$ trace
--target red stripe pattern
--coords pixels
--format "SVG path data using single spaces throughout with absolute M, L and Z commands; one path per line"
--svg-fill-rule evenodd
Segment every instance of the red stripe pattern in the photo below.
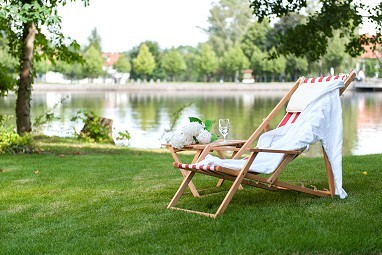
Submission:
M 279 127 L 280 127 L 294 123 L 298 118 L 300 114 L 300 112 L 287 112 L 286 114 L 278 126 Z
M 339 80 L 345 80 L 347 76 L 345 75 L 338 75 L 336 76 L 328 76 L 324 77 L 310 78 L 305 78 L 303 82 L 304 83 L 316 83 L 332 81 Z
M 193 169 L 204 170 L 215 171 L 215 166 L 213 165 L 202 165 L 190 164 L 174 163 L 174 167 L 185 169 Z
M 345 80 L 347 76 L 348 75 L 339 75 L 335 76 L 318 77 L 312 78 L 305 78 L 303 81 L 303 83 L 317 83 L 333 81 L 338 80 Z M 287 112 L 286 114 L 278 126 L 279 127 L 280 127 L 294 123 L 298 118 L 301 112 Z

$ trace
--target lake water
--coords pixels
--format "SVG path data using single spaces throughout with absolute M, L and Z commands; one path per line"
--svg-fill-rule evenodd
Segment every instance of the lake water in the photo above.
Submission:
M 220 92 L 205 91 L 201 92 L 133 92 L 129 91 L 93 92 L 48 92 L 34 91 L 32 103 L 32 120 L 50 109 L 60 118 L 38 129 L 44 134 L 52 136 L 73 136 L 75 129 L 78 133 L 84 124 L 80 122 L 74 122 L 70 120 L 80 110 L 88 110 L 107 118 L 113 119 L 113 135 L 128 130 L 131 136 L 130 141 L 117 141 L 117 144 L 140 148 L 160 148 L 172 125 L 174 131 L 180 130 L 181 126 L 188 122 L 188 116 L 194 116 L 203 119 L 217 120 L 221 118 L 229 118 L 231 123 L 231 130 L 227 139 L 247 139 L 255 129 L 279 101 L 285 92 L 238 91 Z M 357 155 L 375 153 L 382 153 L 382 92 L 361 92 L 348 90 L 342 98 L 344 131 L 344 146 L 343 153 Z M 15 102 L 15 95 L 10 95 L 5 98 L 0 98 L 0 105 L 1 113 L 14 114 Z M 275 127 L 283 116 L 280 113 L 270 125 Z M 217 124 L 215 121 L 213 131 L 218 135 Z M 63 102 L 54 107 L 62 98 L 67 98 Z M 313 148 L 311 154 L 319 150 Z

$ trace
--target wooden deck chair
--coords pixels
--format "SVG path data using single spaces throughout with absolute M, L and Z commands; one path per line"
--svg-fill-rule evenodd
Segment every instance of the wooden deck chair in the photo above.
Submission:
M 354 70 L 348 74 L 339 76 L 334 76 L 314 78 L 307 78 L 301 77 L 293 86 L 290 90 L 280 101 L 249 138 L 241 147 L 236 146 L 220 146 L 208 145 L 204 147 L 204 150 L 199 152 L 193 163 L 201 160 L 211 151 L 218 151 L 219 154 L 223 151 L 234 151 L 233 158 L 238 159 L 246 152 L 250 153 L 240 170 L 214 165 L 184 164 L 178 161 L 174 162 L 173 167 L 183 170 L 185 176 L 179 188 L 170 202 L 167 208 L 175 209 L 195 213 L 214 218 L 223 213 L 227 207 L 238 188 L 243 184 L 274 191 L 279 190 L 293 190 L 319 196 L 329 196 L 333 197 L 335 193 L 334 179 L 331 165 L 324 147 L 322 148 L 329 188 L 328 190 L 317 190 L 280 181 L 277 179 L 288 163 L 302 153 L 305 148 L 294 150 L 282 150 L 274 149 L 250 148 L 252 144 L 259 136 L 263 130 L 266 130 L 270 122 L 277 114 L 288 102 L 299 86 L 305 83 L 313 83 L 319 86 L 320 82 L 326 82 L 339 79 L 344 81 L 344 85 L 339 91 L 340 96 L 344 92 L 356 76 Z M 215 214 L 196 211 L 175 207 L 180 198 L 196 173 L 212 176 L 221 179 L 233 181 L 233 183 L 224 199 Z M 283 154 L 283 157 L 279 164 L 269 176 L 265 177 L 249 170 L 257 155 L 262 152 Z M 300 112 L 287 112 L 277 128 L 294 123 L 300 115 Z

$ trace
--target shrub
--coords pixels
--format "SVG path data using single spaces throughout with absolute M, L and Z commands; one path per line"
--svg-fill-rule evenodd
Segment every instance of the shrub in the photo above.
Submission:
M 104 124 L 103 120 L 104 118 L 98 116 L 92 111 L 81 110 L 77 112 L 77 115 L 72 118 L 71 121 L 83 120 L 84 126 L 80 132 L 81 133 L 76 133 L 77 138 L 84 141 L 91 142 L 107 142 L 114 143 L 111 133 L 111 125 Z
M 30 134 L 26 134 L 22 136 L 17 134 L 12 126 L 7 124 L 8 122 L 13 116 L 4 115 L 0 114 L 0 154 L 7 153 L 11 154 L 26 153 L 32 153 L 37 151 L 33 138 Z

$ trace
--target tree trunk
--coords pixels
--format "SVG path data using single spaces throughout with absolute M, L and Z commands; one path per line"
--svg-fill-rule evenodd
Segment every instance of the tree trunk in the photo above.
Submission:
M 20 57 L 20 73 L 17 96 L 16 107 L 16 117 L 17 133 L 21 135 L 26 132 L 31 132 L 32 128 L 31 126 L 30 113 L 30 106 L 32 86 L 32 78 L 33 59 L 34 43 L 37 32 L 35 25 L 31 23 L 26 23 L 28 24 L 24 24 L 23 39 L 22 50 L 22 54 Z

